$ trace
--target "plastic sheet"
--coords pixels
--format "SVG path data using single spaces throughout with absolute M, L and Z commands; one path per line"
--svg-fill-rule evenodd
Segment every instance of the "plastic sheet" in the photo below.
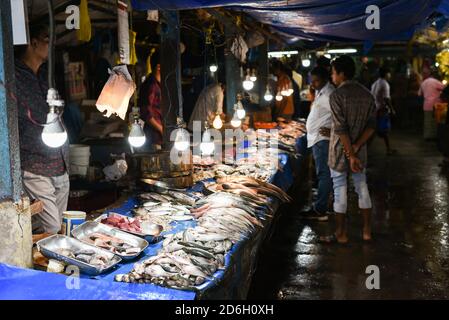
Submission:
M 185 291 L 166 288 L 150 284 L 131 284 L 114 282 L 115 275 L 129 273 L 136 262 L 145 260 L 150 256 L 157 254 L 163 242 L 154 243 L 148 246 L 138 258 L 132 261 L 122 261 L 116 268 L 108 273 L 92 277 L 80 274 L 80 289 L 68 289 L 66 285 L 67 276 L 32 270 L 18 268 L 0 264 L 0 299 L 22 299 L 31 300 L 48 299 L 52 300 L 65 299 L 74 299 L 99 300 L 118 299 L 122 300 L 137 299 L 189 300 L 197 298 L 212 299 L 245 299 L 248 292 L 257 261 L 256 256 L 261 243 L 265 238 L 272 224 L 272 220 L 267 220 L 265 228 L 246 239 L 238 242 L 225 256 L 225 270 L 216 271 L 212 279 L 197 287 L 197 291 Z M 280 153 L 280 168 L 270 181 L 286 191 L 293 182 L 293 178 L 290 159 L 288 155 Z M 138 203 L 137 198 L 130 198 L 120 207 L 106 211 L 131 216 L 131 211 Z M 174 223 L 170 233 L 175 233 L 196 225 L 196 221 L 183 221 Z M 200 191 L 204 185 L 198 182 L 191 191 Z M 273 202 L 274 209 L 278 206 L 278 202 Z
M 154 285 L 143 285 L 101 281 L 86 279 L 79 279 L 79 288 L 70 289 L 73 280 L 63 275 L 19 268 L 3 264 L 0 264 L 0 300 L 190 300 L 194 299 L 195 294 L 191 292 L 182 291 L 159 287 Z
M 414 31 L 431 23 L 435 17 L 433 13 L 439 13 L 445 15 L 449 15 L 449 0 L 375 0 L 371 1 L 349 0 L 301 0 L 279 1 L 252 1 L 220 0 L 205 1 L 191 0 L 132 0 L 133 8 L 137 10 L 158 9 L 187 9 L 221 7 L 225 7 L 242 10 L 248 13 L 261 22 L 272 26 L 274 30 L 294 40 L 302 39 L 320 41 L 357 41 L 406 40 L 410 39 Z M 368 30 L 366 26 L 367 16 L 366 9 L 370 5 L 377 5 L 380 10 L 380 30 Z

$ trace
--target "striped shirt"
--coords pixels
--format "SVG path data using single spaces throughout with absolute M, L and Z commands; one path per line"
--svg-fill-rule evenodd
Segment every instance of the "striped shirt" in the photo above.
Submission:
M 44 127 L 35 124 L 30 120 L 29 113 L 34 121 L 41 124 L 46 123 L 46 116 L 49 110 L 46 100 L 48 88 L 47 73 L 45 65 L 40 68 L 37 75 L 26 65 L 19 60 L 15 60 L 15 78 L 19 128 L 21 166 L 22 170 L 38 175 L 49 177 L 61 176 L 68 171 L 69 144 L 68 140 L 62 147 L 56 148 L 51 148 L 43 143 L 41 136 Z

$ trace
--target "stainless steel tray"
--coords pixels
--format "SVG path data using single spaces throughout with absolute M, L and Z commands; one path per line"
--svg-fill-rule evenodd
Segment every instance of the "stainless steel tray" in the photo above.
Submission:
M 42 254 L 48 258 L 54 259 L 65 262 L 70 265 L 74 265 L 78 267 L 80 271 L 88 275 L 95 276 L 110 270 L 122 260 L 120 257 L 111 252 L 80 241 L 74 238 L 68 237 L 64 235 L 54 235 L 36 242 L 37 248 Z M 105 256 L 110 260 L 110 265 L 104 268 L 100 268 L 60 254 L 56 251 L 59 249 L 68 249 L 73 251 L 77 251 L 87 249 L 91 250 L 98 254 Z
M 129 260 L 133 259 L 139 255 L 148 245 L 147 241 L 139 237 L 130 234 L 113 227 L 106 225 L 96 221 L 87 221 L 76 228 L 72 230 L 72 235 L 77 239 L 84 242 L 89 243 L 86 239 L 93 233 L 101 233 L 106 235 L 115 237 L 124 241 L 134 247 L 140 248 L 140 251 L 138 253 L 131 255 L 123 255 L 115 253 L 124 260 Z
M 150 223 L 143 221 L 145 222 L 140 222 L 141 226 L 141 228 L 144 232 L 145 233 L 140 233 L 126 230 L 115 227 L 105 224 L 109 227 L 128 233 L 141 237 L 155 237 L 159 236 L 162 231 L 162 226 Z M 93 221 L 95 221 L 101 223 L 101 219 L 102 220 L 106 218 L 111 214 L 126 218 L 130 218 L 128 216 L 122 215 L 114 212 L 110 212 L 101 215 Z M 151 232 L 153 226 L 159 226 L 161 230 L 157 233 Z

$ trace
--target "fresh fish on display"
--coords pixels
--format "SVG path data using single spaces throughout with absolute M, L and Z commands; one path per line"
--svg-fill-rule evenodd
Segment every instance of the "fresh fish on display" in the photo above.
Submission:
M 108 250 L 114 253 L 124 256 L 129 255 L 133 255 L 141 251 L 141 249 L 133 246 L 125 242 L 124 240 L 111 236 L 96 232 L 92 234 L 85 240 L 90 243 L 94 244 L 95 246 L 103 248 Z
M 185 205 L 192 206 L 194 205 L 196 200 L 192 197 L 186 194 L 179 192 L 170 190 L 169 192 L 168 190 L 168 194 L 178 202 Z
M 92 250 L 80 250 L 75 252 L 71 250 L 67 249 L 60 249 L 55 252 L 66 257 L 74 259 L 91 265 L 97 267 L 101 268 L 105 268 L 111 264 L 111 260 L 104 256 L 96 253 Z

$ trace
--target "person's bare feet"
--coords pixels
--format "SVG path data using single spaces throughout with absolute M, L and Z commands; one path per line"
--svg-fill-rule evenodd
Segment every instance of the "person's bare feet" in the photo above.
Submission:
M 364 229 L 363 232 L 363 240 L 366 241 L 370 241 L 372 240 L 372 236 L 371 231 L 370 229 Z

